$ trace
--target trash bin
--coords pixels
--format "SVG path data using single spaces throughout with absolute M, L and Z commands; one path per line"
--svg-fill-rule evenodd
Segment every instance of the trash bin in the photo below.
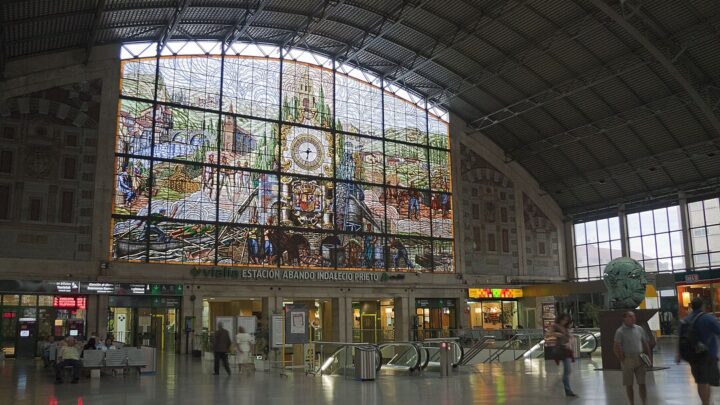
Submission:
M 355 364 L 355 375 L 356 379 L 363 381 L 375 380 L 377 375 L 376 352 L 373 347 L 356 347 Z

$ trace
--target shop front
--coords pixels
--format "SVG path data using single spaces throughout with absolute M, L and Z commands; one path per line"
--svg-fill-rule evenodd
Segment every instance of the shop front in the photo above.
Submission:
M 705 304 L 706 312 L 714 313 L 716 317 L 720 317 L 720 269 L 715 270 L 710 270 L 694 273 L 683 273 L 674 275 L 676 283 L 677 299 L 678 306 L 677 311 L 678 319 L 682 319 L 692 311 L 690 305 L 693 299 L 697 297 L 701 298 Z
M 79 290 L 77 283 L 66 282 L 0 281 L 0 348 L 6 357 L 30 358 L 37 355 L 38 342 L 50 336 L 57 338 L 68 336 L 86 337 L 87 296 L 78 294 Z
M 415 340 L 420 340 L 430 338 L 451 337 L 457 335 L 457 299 L 445 299 L 423 298 L 415 300 L 415 318 L 413 322 L 414 330 Z
M 395 324 L 394 299 L 379 299 L 375 300 L 363 299 L 359 299 L 352 302 L 353 335 L 353 342 L 358 343 L 373 343 L 378 344 L 386 342 L 391 342 L 395 340 Z
M 107 328 L 105 336 L 127 345 L 140 345 L 156 348 L 161 351 L 176 352 L 180 350 L 179 343 L 180 336 L 178 331 L 181 301 L 180 297 L 125 296 L 110 296 L 108 306 Z
M 522 297 L 522 289 L 507 289 L 493 288 L 491 289 L 468 289 L 468 302 L 470 326 L 473 329 L 497 330 L 506 329 L 518 329 L 523 326 L 519 324 L 518 317 L 519 312 L 518 303 L 518 299 Z

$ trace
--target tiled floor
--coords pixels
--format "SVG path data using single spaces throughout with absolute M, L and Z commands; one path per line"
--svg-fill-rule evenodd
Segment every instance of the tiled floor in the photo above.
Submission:
M 53 385 L 53 374 L 32 362 L 7 360 L 0 367 L 0 404 L 97 404 L 110 405 L 171 404 L 175 405 L 228 404 L 309 404 L 375 405 L 390 404 L 446 405 L 461 404 L 626 404 L 619 371 L 595 371 L 600 359 L 581 360 L 573 371 L 571 383 L 580 398 L 566 399 L 562 392 L 559 367 L 541 360 L 479 366 L 458 371 L 449 378 L 441 379 L 434 372 L 419 376 L 381 376 L 376 382 L 363 382 L 331 376 L 315 377 L 297 373 L 287 377 L 280 377 L 277 372 L 265 373 L 259 372 L 250 377 L 210 375 L 209 363 L 183 356 L 170 356 L 163 359 L 161 371 L 156 375 L 121 377 L 104 376 L 100 379 L 82 379 L 79 385 Z M 664 344 L 656 355 L 657 363 L 671 368 L 652 373 L 649 404 L 699 404 L 688 366 L 672 364 L 672 345 Z M 720 404 L 720 388 L 713 395 L 716 402 Z

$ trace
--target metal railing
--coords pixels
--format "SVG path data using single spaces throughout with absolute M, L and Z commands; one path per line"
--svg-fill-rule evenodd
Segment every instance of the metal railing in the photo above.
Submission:
M 440 338 L 426 339 L 422 342 L 423 346 L 422 347 L 428 351 L 428 364 L 432 362 L 433 363 L 439 362 L 440 349 L 443 344 L 449 345 L 450 347 L 452 358 L 451 366 L 454 368 L 458 367 L 463 361 L 465 355 L 464 348 L 460 345 L 458 337 L 450 337 L 446 338 Z
M 508 350 L 523 350 L 523 353 L 518 356 L 514 356 L 515 361 L 522 358 L 524 354 L 536 344 L 543 339 L 545 333 L 519 333 L 504 342 L 502 346 L 498 348 L 487 357 L 482 363 L 489 363 L 500 359 L 500 356 Z
M 346 377 L 353 372 L 355 349 L 373 350 L 376 354 L 376 371 L 380 371 L 382 360 L 382 356 L 377 345 L 365 343 L 328 342 L 322 341 L 312 342 L 318 350 L 315 352 L 319 356 L 318 367 L 314 374 L 327 375 L 340 374 Z M 325 357 L 326 349 L 328 346 L 334 348 L 329 356 Z
M 474 358 L 484 350 L 488 348 L 496 342 L 496 338 L 493 336 L 484 336 L 479 339 L 474 341 L 474 342 L 465 353 L 464 358 L 460 365 L 466 365 Z

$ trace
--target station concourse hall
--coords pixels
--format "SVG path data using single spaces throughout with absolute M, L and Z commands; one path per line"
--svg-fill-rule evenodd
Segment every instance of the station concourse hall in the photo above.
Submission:
M 718 349 L 720 319 L 720 2 L 713 0 L 297 0 L 80 0 L 5 0 L 0 2 L 0 339 L 0 404 L 352 404 L 430 403 L 453 404 L 720 404 Z

